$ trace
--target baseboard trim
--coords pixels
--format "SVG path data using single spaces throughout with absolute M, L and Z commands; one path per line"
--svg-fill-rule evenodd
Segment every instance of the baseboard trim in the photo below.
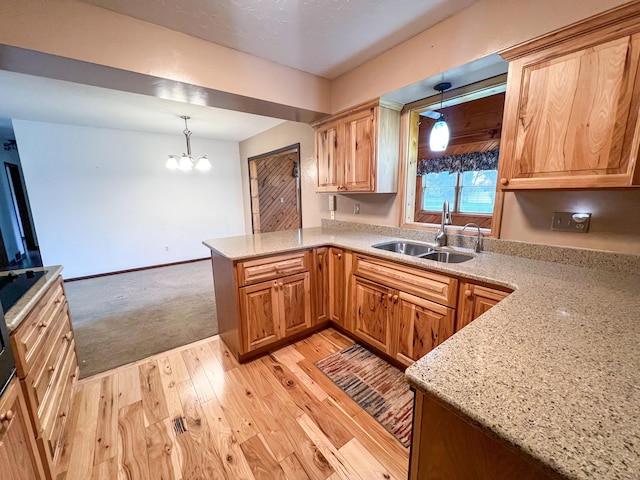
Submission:
M 64 281 L 69 282 L 96 278 L 120 274 L 140 271 L 147 270 L 164 267 L 184 264 L 193 263 L 210 259 L 210 257 L 205 257 L 201 258 L 175 262 L 164 264 L 155 265 L 123 270 L 103 273 L 85 276 L 70 278 L 69 279 L 65 278 Z

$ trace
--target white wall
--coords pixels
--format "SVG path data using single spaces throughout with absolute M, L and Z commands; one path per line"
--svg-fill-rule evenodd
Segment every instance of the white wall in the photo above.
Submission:
M 205 238 L 245 234 L 238 143 L 192 137 L 192 147 L 194 155 L 207 154 L 214 168 L 205 174 L 198 172 L 172 172 L 163 167 L 168 154 L 180 154 L 186 149 L 183 135 L 166 135 L 14 120 L 14 128 L 44 265 L 61 264 L 65 267 L 64 276 L 68 278 L 205 257 L 210 253 L 201 243 Z

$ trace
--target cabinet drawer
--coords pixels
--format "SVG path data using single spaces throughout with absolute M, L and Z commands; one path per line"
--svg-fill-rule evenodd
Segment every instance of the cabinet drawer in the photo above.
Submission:
M 379 283 L 435 302 L 447 306 L 455 307 L 457 291 L 458 280 L 446 276 L 380 260 L 356 255 L 353 274 Z
M 64 359 L 67 346 L 73 338 L 73 334 L 66 308 L 60 312 L 55 321 L 55 326 L 54 333 L 50 336 L 51 340 L 46 343 L 42 353 L 34 364 L 32 369 L 27 378 L 27 383 L 31 389 L 36 401 L 36 405 L 40 405 L 49 394 L 57 372 L 63 367 L 62 363 Z
M 19 378 L 25 378 L 40 354 L 56 327 L 55 320 L 59 312 L 66 308 L 66 304 L 61 277 L 55 282 L 47 291 L 17 328 L 12 338 L 16 356 L 16 366 Z
M 41 420 L 41 433 L 52 456 L 55 454 L 55 444 L 60 433 L 61 419 L 67 418 L 69 398 L 77 377 L 77 362 L 75 352 L 75 341 L 72 340 L 64 353 L 63 360 L 57 374 L 54 378 L 52 386 L 45 399 L 38 409 L 38 416 Z
M 298 273 L 304 272 L 308 270 L 308 251 L 303 251 L 290 254 L 281 255 L 242 262 L 237 265 L 239 281 L 241 285 L 246 285 L 258 283 Z

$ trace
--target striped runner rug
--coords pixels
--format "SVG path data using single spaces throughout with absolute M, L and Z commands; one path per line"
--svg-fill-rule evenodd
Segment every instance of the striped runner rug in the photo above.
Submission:
M 406 447 L 410 446 L 412 425 L 413 394 L 404 378 L 404 373 L 380 358 L 359 344 L 355 344 L 316 362 L 314 364 L 338 386 Z

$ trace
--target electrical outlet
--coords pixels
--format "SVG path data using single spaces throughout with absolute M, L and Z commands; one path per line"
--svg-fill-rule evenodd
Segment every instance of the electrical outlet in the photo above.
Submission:
M 354 206 L 354 214 L 360 214 L 360 205 L 359 203 L 355 203 Z
M 329 209 L 330 212 L 334 212 L 336 209 L 336 196 L 334 195 L 329 195 L 328 199 Z
M 591 213 L 567 212 L 554 212 L 552 220 L 551 230 L 578 233 L 587 233 L 590 225 Z

